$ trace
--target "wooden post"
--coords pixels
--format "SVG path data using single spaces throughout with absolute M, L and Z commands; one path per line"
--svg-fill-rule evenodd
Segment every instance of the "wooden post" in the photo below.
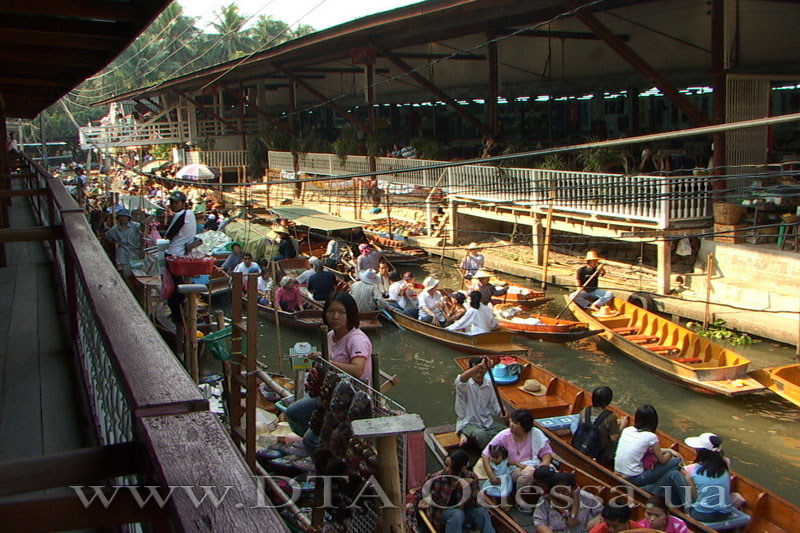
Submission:
M 546 221 L 544 245 L 542 277 L 541 288 L 544 290 L 547 286 L 547 280 L 549 261 L 549 256 L 552 231 L 552 218 L 553 212 L 552 197 L 548 203 L 548 207 Z
M 403 415 L 357 420 L 352 422 L 353 435 L 358 438 L 375 438 L 376 442 L 378 461 L 378 472 L 377 479 L 380 486 L 393 505 L 384 507 L 382 511 L 382 521 L 381 531 L 386 533 L 403 532 L 404 516 L 404 503 L 399 474 L 397 447 L 397 440 L 398 436 L 414 433 L 424 430 L 424 423 L 417 413 Z
M 283 355 L 281 338 L 280 315 L 278 310 L 279 308 L 279 303 L 277 300 L 277 286 L 278 284 L 277 279 L 276 260 L 270 260 L 271 275 L 273 282 L 272 302 L 276 332 L 276 344 L 278 356 L 278 364 L 279 372 L 283 373 L 282 366 L 282 361 Z M 257 292 L 254 294 L 257 299 Z
M 542 266 L 544 261 L 543 256 L 544 233 L 541 221 L 537 215 L 533 206 L 532 205 L 530 214 L 532 221 L 531 225 L 532 251 L 533 261 L 535 265 Z
M 707 257 L 706 272 L 706 285 L 705 308 L 703 323 L 703 329 L 707 329 L 709 324 L 711 321 L 710 298 L 711 292 L 711 282 L 714 266 L 713 254 L 709 253 Z
M 196 294 L 190 292 L 187 296 L 188 320 L 188 325 L 186 337 L 186 342 L 187 346 L 185 352 L 187 355 L 189 373 L 196 384 L 199 384 L 199 375 L 197 353 L 197 305 Z
M 671 245 L 669 241 L 661 240 L 656 243 L 657 251 L 657 290 L 660 294 L 664 295 L 669 294 L 671 277 Z
M 247 301 L 247 355 L 245 359 L 246 413 L 246 450 L 245 459 L 252 472 L 256 467 L 256 407 L 258 391 L 256 376 L 257 366 L 256 362 L 258 357 L 257 347 L 258 339 L 258 327 L 259 321 L 257 303 L 257 278 L 251 274 L 247 281 L 247 289 L 250 296 Z

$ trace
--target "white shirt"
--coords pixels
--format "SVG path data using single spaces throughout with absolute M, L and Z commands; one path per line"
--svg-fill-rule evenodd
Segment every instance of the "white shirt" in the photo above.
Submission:
M 248 280 L 249 274 L 256 274 L 260 276 L 262 273 L 260 266 L 255 262 L 251 262 L 249 267 L 245 265 L 244 260 L 234 268 L 233 273 L 243 273 L 243 283 L 246 284 Z
M 391 284 L 388 291 L 388 299 L 396 302 L 401 308 L 405 309 L 405 297 L 399 293 L 406 286 L 406 282 L 402 279 Z
M 659 444 L 659 440 L 656 434 L 648 431 L 641 431 L 633 426 L 628 426 L 622 430 L 618 443 L 615 456 L 614 471 L 627 476 L 636 476 L 644 472 L 642 461 L 647 450 L 651 447 Z
M 445 329 L 452 331 L 466 330 L 467 334 L 473 335 L 490 332 L 498 326 L 497 322 L 491 309 L 484 304 L 480 304 L 478 310 L 469 305 L 465 314 L 457 321 Z
M 273 290 L 274 285 L 273 281 L 271 277 L 266 280 L 264 280 L 263 276 L 259 276 L 258 280 L 257 291 L 260 293 L 269 293 Z
M 467 424 L 474 424 L 486 429 L 492 426 L 494 422 L 493 416 L 500 415 L 500 409 L 491 382 L 486 378 L 480 386 L 471 378 L 465 382 L 461 381 L 458 375 L 455 381 L 455 411 L 457 416 L 456 431 L 461 431 Z
M 310 268 L 300 274 L 296 279 L 297 283 L 300 284 L 307 284 L 310 277 L 314 275 L 316 272 L 314 268 Z
M 175 236 L 171 239 L 170 244 L 166 252 L 167 254 L 175 256 L 182 256 L 186 255 L 186 245 L 190 243 L 195 237 L 197 232 L 197 228 L 195 214 L 190 210 L 186 209 L 175 214 L 172 219 L 170 226 L 184 213 L 184 220 L 183 225 Z M 170 232 L 168 227 L 167 232 Z
M 442 301 L 441 293 L 437 291 L 432 294 L 428 290 L 424 290 L 418 295 L 419 307 L 419 318 L 421 319 L 426 316 L 431 316 L 422 309 L 426 307 L 432 312 L 436 314 L 439 319 L 443 319 L 443 312 L 440 305 Z

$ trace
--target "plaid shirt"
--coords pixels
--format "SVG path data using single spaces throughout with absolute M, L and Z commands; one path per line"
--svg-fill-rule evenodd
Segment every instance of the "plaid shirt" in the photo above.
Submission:
M 417 510 L 424 510 L 437 531 L 442 531 L 441 515 L 451 501 L 459 502 L 463 495 L 462 491 L 465 482 L 469 487 L 469 496 L 460 507 L 464 508 L 477 505 L 477 495 L 479 491 L 478 477 L 471 471 L 464 472 L 462 476 L 447 475 L 441 470 L 428 476 L 423 486 L 427 485 L 430 495 L 424 499 L 421 488 L 412 490 L 407 499 L 406 512 L 407 523 L 416 530 L 417 524 Z

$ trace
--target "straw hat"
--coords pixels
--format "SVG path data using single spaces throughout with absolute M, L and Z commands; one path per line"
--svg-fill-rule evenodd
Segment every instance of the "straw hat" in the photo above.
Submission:
M 467 250 L 475 250 L 480 248 L 478 244 L 476 242 L 472 242 L 467 246 Z
M 599 310 L 592 313 L 593 316 L 599 318 L 607 318 L 616 316 L 620 313 L 613 309 L 608 306 L 602 306 Z
M 366 283 L 373 285 L 377 285 L 380 281 L 378 275 L 374 269 L 367 269 L 359 272 L 358 276 L 360 280 Z
M 439 284 L 439 280 L 432 276 L 431 276 L 424 278 L 423 285 L 426 290 L 429 290 L 435 287 Z
M 473 277 L 474 279 L 489 278 L 491 277 L 491 274 L 490 274 L 484 270 L 479 270 Z
M 523 386 L 517 387 L 522 391 L 529 394 L 536 396 L 542 396 L 547 393 L 546 389 L 538 380 L 534 379 L 526 379 Z
M 586 261 L 593 260 L 599 260 L 601 259 L 597 252 L 593 250 L 591 250 L 587 252 L 585 259 Z

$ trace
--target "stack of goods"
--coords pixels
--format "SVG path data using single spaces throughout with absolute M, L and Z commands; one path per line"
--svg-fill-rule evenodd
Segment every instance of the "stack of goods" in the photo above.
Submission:
M 365 227 L 366 231 L 375 237 L 390 240 L 401 241 L 406 238 L 423 234 L 424 230 L 424 224 L 417 222 L 412 222 L 391 218 L 384 218 L 373 221 L 373 223 Z M 390 226 L 391 228 L 391 236 L 390 233 Z

